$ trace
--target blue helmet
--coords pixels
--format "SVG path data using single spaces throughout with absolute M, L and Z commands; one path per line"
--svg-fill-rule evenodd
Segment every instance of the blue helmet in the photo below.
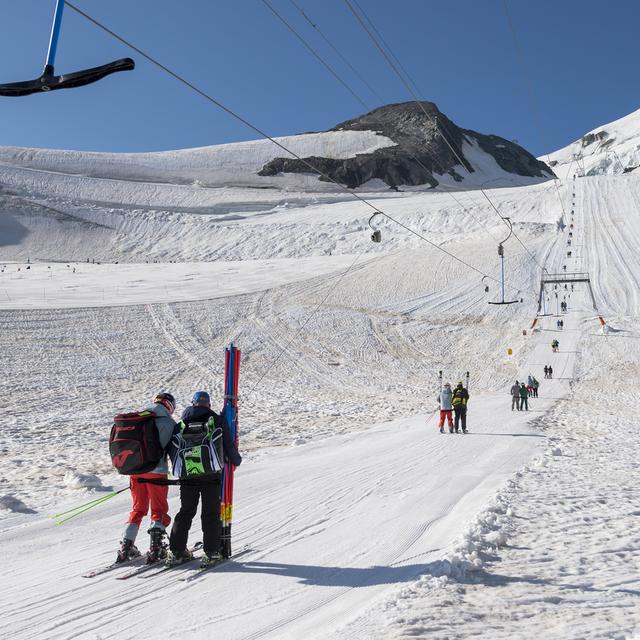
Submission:
M 194 393 L 191 401 L 193 405 L 201 404 L 205 404 L 210 405 L 210 398 L 209 394 L 205 391 L 198 391 Z

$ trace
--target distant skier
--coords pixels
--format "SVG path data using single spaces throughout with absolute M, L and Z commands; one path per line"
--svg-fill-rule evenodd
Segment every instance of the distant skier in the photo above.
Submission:
M 533 391 L 533 397 L 536 398 L 538 397 L 538 393 L 539 383 L 535 377 L 533 377 L 533 383 L 532 381 Z
M 168 511 L 168 486 L 140 482 L 140 478 L 149 479 L 167 479 L 168 471 L 166 453 L 152 472 L 130 476 L 130 486 L 133 502 L 132 510 L 123 534 L 116 562 L 122 562 L 140 555 L 134 543 L 142 520 L 151 509 L 151 526 L 148 531 L 150 538 L 150 547 L 147 558 L 150 563 L 166 556 L 165 529 L 171 521 Z M 166 448 L 177 424 L 171 416 L 175 410 L 175 400 L 172 394 L 163 392 L 156 395 L 152 404 L 144 409 L 156 415 L 155 422 L 161 447 Z
M 511 386 L 510 392 L 512 399 L 512 412 L 514 409 L 520 410 L 520 383 L 516 380 L 514 385 Z
M 543 370 L 544 372 L 544 377 L 547 378 L 548 378 L 548 369 L 549 369 L 547 365 L 545 365 Z
M 444 427 L 445 417 L 448 423 L 449 432 L 453 434 L 453 426 L 452 413 L 453 407 L 452 402 L 453 394 L 450 383 L 446 382 L 437 397 L 440 412 L 439 425 L 440 433 L 444 433 Z
M 549 366 L 548 369 L 548 377 L 551 378 L 553 377 L 553 371 L 552 366 Z
M 519 390 L 520 402 L 520 410 L 528 410 L 528 391 L 526 386 L 524 382 L 522 382 Z
M 205 391 L 197 391 L 192 398 L 192 405 L 184 409 L 178 432 L 171 441 L 170 450 L 174 475 L 188 480 L 180 486 L 181 507 L 175 518 L 170 537 L 171 562 L 179 563 L 193 558 L 187 547 L 188 534 L 202 496 L 201 519 L 203 537 L 203 548 L 208 562 L 221 559 L 221 525 L 219 517 L 221 498 L 221 464 L 228 459 L 234 466 L 240 466 L 242 459 L 222 418 L 210 408 L 210 395 Z
M 464 386 L 462 381 L 458 381 L 456 388 L 453 392 L 452 403 L 455 415 L 454 427 L 456 433 L 459 433 L 459 426 L 461 426 L 463 433 L 467 433 L 466 423 L 467 405 L 469 398 L 468 390 Z
M 533 379 L 531 375 L 528 375 L 527 379 L 527 383 L 526 387 L 528 392 L 528 396 L 531 397 L 533 396 Z

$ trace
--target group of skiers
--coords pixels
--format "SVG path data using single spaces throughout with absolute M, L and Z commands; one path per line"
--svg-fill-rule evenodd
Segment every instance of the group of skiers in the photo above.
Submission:
M 138 415 L 155 422 L 162 457 L 150 472 L 129 475 L 133 506 L 123 533 L 116 562 L 123 562 L 142 555 L 134 545 L 142 519 L 151 511 L 150 548 L 147 557 L 148 564 L 165 558 L 168 563 L 185 562 L 193 557 L 187 546 L 188 534 L 201 497 L 201 516 L 205 562 L 214 562 L 221 558 L 221 530 L 220 515 L 221 493 L 221 470 L 226 459 L 236 466 L 241 464 L 242 459 L 221 416 L 212 410 L 209 393 L 198 390 L 192 397 L 191 404 L 183 412 L 179 424 L 172 417 L 177 403 L 172 393 L 162 392 L 156 395 L 152 404 L 137 414 L 122 414 L 133 423 Z M 168 511 L 168 485 L 175 483 L 168 480 L 168 459 L 172 462 L 173 475 L 180 479 L 180 509 L 175 517 L 167 551 L 166 530 L 171 521 Z M 125 459 L 119 460 L 112 454 L 114 465 L 119 466 Z
M 450 433 L 460 433 L 460 428 L 465 435 L 467 432 L 466 415 L 467 417 L 467 406 L 469 398 L 469 394 L 462 381 L 459 381 L 453 391 L 450 382 L 445 383 L 437 397 L 440 415 L 439 420 L 439 427 L 440 433 L 444 433 L 444 424 L 446 419 Z M 456 418 L 452 420 L 452 412 Z
M 545 365 L 543 370 L 544 372 L 544 377 L 547 378 L 552 378 L 553 376 L 553 370 L 551 365 Z
M 551 342 L 552 352 L 557 353 L 559 350 L 559 341 L 556 339 L 555 339 Z
M 512 410 L 524 410 L 528 411 L 528 398 L 533 397 L 538 398 L 538 393 L 539 383 L 535 377 L 528 375 L 527 383 L 516 380 L 509 391 L 512 398 Z
M 564 324 L 563 320 L 562 319 L 558 319 L 556 324 L 558 329 L 563 330 Z

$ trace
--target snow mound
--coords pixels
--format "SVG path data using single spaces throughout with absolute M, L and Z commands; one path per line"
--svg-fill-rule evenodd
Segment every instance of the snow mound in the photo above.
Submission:
M 89 473 L 85 474 L 68 471 L 64 477 L 64 485 L 71 489 L 83 489 L 87 488 L 104 489 L 101 479 L 97 476 Z
M 14 496 L 8 494 L 0 497 L 0 510 L 20 513 L 31 514 L 37 513 L 36 511 L 30 508 L 23 502 L 19 499 Z

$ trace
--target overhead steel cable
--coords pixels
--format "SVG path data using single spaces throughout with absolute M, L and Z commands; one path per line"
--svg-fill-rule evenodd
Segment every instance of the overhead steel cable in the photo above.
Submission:
M 336 79 L 365 109 L 369 110 L 372 108 L 364 102 L 360 96 L 353 91 L 353 90 L 338 74 L 298 33 L 280 13 L 274 9 L 268 0 L 262 0 L 263 4 L 286 26 L 303 45 Z
M 313 21 L 296 1 L 297 0 L 290 0 L 291 4 L 297 9 L 308 23 L 320 36 L 325 42 L 335 53 L 351 70 L 354 74 L 382 104 L 386 101 L 380 95 L 369 83 L 364 77 L 340 51 L 325 35 L 320 29 L 318 25 Z
M 375 26 L 357 0 L 353 0 L 354 3 L 365 18 L 369 23 L 372 29 L 386 48 L 389 53 L 393 58 L 408 80 L 412 84 L 415 89 L 416 93 L 420 93 L 417 86 L 398 58 L 393 52 L 379 31 Z
M 467 161 L 463 160 L 461 156 L 441 130 L 438 121 L 430 116 L 425 109 L 421 101 L 392 59 L 390 55 L 380 44 L 372 32 L 365 23 L 362 17 L 354 8 L 350 0 L 344 0 L 344 2 L 370 38 L 405 87 L 413 97 L 415 102 L 422 111 L 427 119 L 432 122 L 435 128 L 451 151 L 454 156 L 463 167 L 466 167 Z M 509 225 L 498 209 L 480 186 L 478 189 L 508 229 Z M 533 261 L 542 269 L 544 268 L 538 261 L 533 253 L 528 249 L 524 243 L 514 231 L 513 236 L 522 246 Z
M 379 208 L 330 176 L 314 165 L 256 126 L 209 94 L 204 91 L 148 54 L 138 47 L 71 3 L 67 1 L 66 5 L 93 24 L 104 31 L 177 80 L 249 128 L 301 162 L 315 172 L 334 184 L 340 189 L 359 201 L 375 212 L 390 220 L 436 249 L 477 273 L 495 282 L 499 282 L 499 279 L 486 273 L 450 252 Z M 511 289 L 521 293 L 524 289 L 506 285 Z
M 543 130 L 533 88 L 533 83 L 529 75 L 522 48 L 520 45 L 516 30 L 508 6 L 508 0 L 503 0 L 503 6 L 508 24 L 512 37 L 517 56 L 519 60 L 523 75 L 529 81 L 524 83 L 529 94 L 529 104 L 538 133 L 542 134 Z M 560 179 L 556 176 L 554 180 L 556 187 L 556 191 L 562 210 L 563 216 L 567 216 L 564 205 L 559 189 L 558 182 Z M 550 157 L 548 152 L 546 155 L 547 160 L 547 164 L 550 168 Z
M 311 18 L 298 4 L 295 0 L 290 0 L 291 4 L 294 5 L 309 24 L 322 36 L 325 41 L 333 50 L 382 102 L 385 102 L 366 81 L 362 76 L 333 43 L 329 41 L 319 29 L 316 24 Z M 492 239 L 497 242 L 497 240 L 484 224 L 451 193 L 447 192 L 464 212 L 471 216 L 479 226 L 481 226 Z M 433 175 L 433 171 L 424 165 L 413 153 L 409 152 L 409 156 L 428 174 Z M 438 160 L 433 152 L 426 146 L 425 151 L 431 158 L 435 166 Z M 284 19 L 276 11 L 273 7 L 269 8 L 284 22 Z M 305 43 L 308 49 L 309 44 Z M 302 39 L 300 35 L 298 39 Z M 315 57 L 319 57 L 318 53 Z

